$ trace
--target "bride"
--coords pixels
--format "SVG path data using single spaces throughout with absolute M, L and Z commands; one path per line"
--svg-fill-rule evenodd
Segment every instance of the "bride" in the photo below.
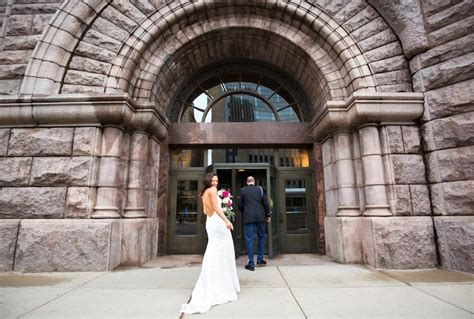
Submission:
M 188 314 L 197 313 L 203 313 L 209 310 L 212 306 L 228 302 L 237 300 L 237 295 L 240 291 L 240 287 L 236 269 L 234 247 L 230 230 L 233 230 L 233 225 L 226 217 L 221 208 L 218 199 L 217 190 L 218 178 L 216 174 L 211 172 L 207 174 L 203 181 L 203 189 L 200 195 L 202 199 L 204 212 L 207 216 L 206 225 L 206 229 L 208 236 L 208 242 L 204 256 L 200 275 L 194 288 L 190 302 L 187 304 L 182 305 L 180 312 Z

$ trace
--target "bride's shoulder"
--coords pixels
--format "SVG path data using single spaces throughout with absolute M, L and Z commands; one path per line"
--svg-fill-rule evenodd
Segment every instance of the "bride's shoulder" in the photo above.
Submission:
M 205 193 L 209 193 L 213 194 L 217 193 L 217 188 L 214 186 L 213 186 L 209 187 L 209 188 L 205 190 Z

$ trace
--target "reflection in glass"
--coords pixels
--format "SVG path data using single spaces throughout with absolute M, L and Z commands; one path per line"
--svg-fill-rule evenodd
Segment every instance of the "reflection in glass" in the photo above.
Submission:
M 176 226 L 175 233 L 178 235 L 197 235 L 197 211 L 198 189 L 198 181 L 192 180 L 178 180 L 177 183 L 176 212 Z
M 250 74 L 223 74 L 217 79 L 215 78 L 208 81 L 209 84 L 202 84 L 195 89 L 199 92 L 191 96 L 186 102 L 181 101 L 184 110 L 181 116 L 180 122 L 274 122 L 278 120 L 274 112 L 269 105 L 272 105 L 281 122 L 299 122 L 300 118 L 295 111 L 294 107 L 298 107 L 298 103 L 293 98 L 283 87 L 275 83 L 268 86 L 262 85 L 260 82 L 262 79 L 260 75 Z M 205 119 L 203 119 L 204 111 L 209 107 L 211 107 L 207 114 Z
M 208 152 L 208 165 L 219 163 L 262 163 L 273 164 L 274 158 L 274 149 L 209 149 Z
M 288 234 L 304 234 L 308 232 L 307 226 L 307 222 L 306 218 L 307 212 L 306 195 L 306 191 L 305 180 L 296 179 L 298 180 L 285 180 L 285 192 L 286 214 L 286 225 Z
M 209 112 L 206 117 L 205 122 L 275 122 L 276 120 L 275 115 L 267 104 L 260 99 L 254 96 L 243 94 L 235 94 L 233 95 L 227 96 L 215 103 L 212 108 L 212 112 Z
M 174 169 L 178 168 L 195 167 L 202 167 L 204 160 L 204 151 L 197 149 L 170 149 L 170 166 Z
M 279 167 L 309 167 L 309 153 L 307 149 L 279 149 Z

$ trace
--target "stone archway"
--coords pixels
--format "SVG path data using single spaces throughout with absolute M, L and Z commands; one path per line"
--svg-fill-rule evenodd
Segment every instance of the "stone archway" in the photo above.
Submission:
M 425 169 L 414 127 L 423 110 L 423 94 L 412 94 L 411 75 L 397 36 L 373 6 L 364 1 L 330 2 L 318 5 L 311 2 L 241 1 L 230 3 L 199 1 L 181 1 L 161 4 L 106 1 L 65 1 L 46 30 L 31 57 L 20 91 L 21 98 L 17 102 L 23 112 L 6 113 L 17 125 L 90 126 L 97 130 L 102 151 L 95 154 L 98 168 L 97 185 L 97 199 L 89 196 L 86 201 L 94 207 L 90 218 L 142 217 L 157 204 L 149 201 L 146 208 L 139 206 L 147 191 L 158 191 L 136 187 L 144 181 L 132 178 L 126 181 L 118 174 L 109 180 L 100 172 L 125 170 L 129 176 L 143 175 L 144 171 L 159 175 L 163 168 L 157 168 L 158 159 L 149 150 L 163 148 L 170 124 L 167 117 L 173 94 L 186 81 L 186 77 L 202 67 L 226 58 L 240 58 L 267 62 L 291 75 L 304 89 L 311 101 L 311 135 L 315 143 L 321 143 L 325 189 L 319 191 L 325 194 L 328 255 L 339 261 L 368 263 L 381 267 L 404 267 L 405 258 L 412 257 L 416 249 L 405 243 L 392 245 L 396 255 L 387 257 L 379 244 L 385 243 L 380 234 L 386 232 L 392 234 L 400 227 L 408 237 L 422 234 L 427 238 L 420 243 L 426 253 L 414 264 L 405 267 L 425 267 L 435 265 L 432 221 L 423 207 L 417 217 L 397 217 L 405 200 L 424 196 L 427 192 L 426 177 L 416 173 Z M 166 154 L 162 154 L 161 164 L 166 160 Z M 257 41 L 264 50 L 254 45 Z

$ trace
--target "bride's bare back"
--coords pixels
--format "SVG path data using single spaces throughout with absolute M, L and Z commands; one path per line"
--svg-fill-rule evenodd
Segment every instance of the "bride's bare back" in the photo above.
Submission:
M 209 217 L 211 217 L 216 211 L 216 207 L 218 207 L 217 196 L 217 191 L 216 187 L 209 187 L 204 193 L 202 197 L 204 214 L 205 214 Z

